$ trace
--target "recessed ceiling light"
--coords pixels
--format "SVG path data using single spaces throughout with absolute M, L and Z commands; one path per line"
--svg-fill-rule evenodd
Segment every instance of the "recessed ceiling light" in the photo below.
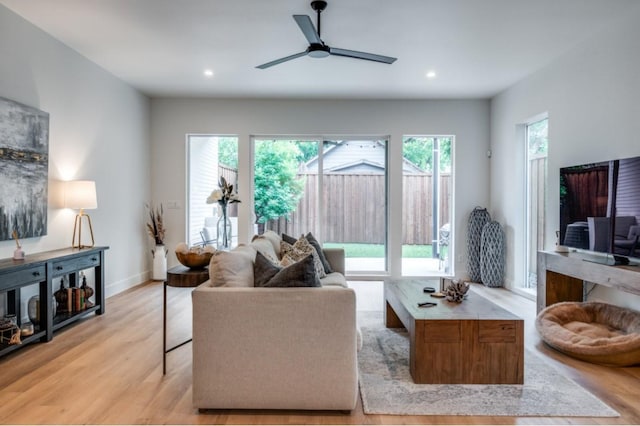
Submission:
M 209 69 L 205 69 L 203 73 L 205 77 L 213 77 L 214 75 L 214 74 L 213 70 Z
M 434 79 L 437 75 L 435 71 L 429 71 L 424 75 L 429 79 Z

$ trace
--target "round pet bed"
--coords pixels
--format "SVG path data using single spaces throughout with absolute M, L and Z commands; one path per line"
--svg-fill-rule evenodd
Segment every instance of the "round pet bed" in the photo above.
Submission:
M 627 366 L 640 364 L 640 313 L 627 309 L 605 303 L 591 302 L 562 302 L 547 307 L 540 312 L 536 320 L 536 326 L 542 338 L 547 344 L 563 353 L 582 360 L 594 363 L 612 366 Z

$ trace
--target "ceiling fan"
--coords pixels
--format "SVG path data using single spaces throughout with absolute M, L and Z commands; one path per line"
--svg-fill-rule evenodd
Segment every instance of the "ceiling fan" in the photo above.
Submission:
M 307 55 L 314 58 L 322 58 L 330 55 L 346 57 L 384 63 L 388 64 L 392 64 L 397 58 L 369 53 L 331 47 L 325 44 L 320 37 L 321 25 L 321 12 L 327 7 L 327 2 L 322 0 L 315 0 L 311 2 L 311 8 L 317 12 L 317 31 L 308 15 L 293 15 L 293 17 L 310 44 L 305 51 L 288 56 L 257 66 L 256 68 L 265 69 L 278 64 Z

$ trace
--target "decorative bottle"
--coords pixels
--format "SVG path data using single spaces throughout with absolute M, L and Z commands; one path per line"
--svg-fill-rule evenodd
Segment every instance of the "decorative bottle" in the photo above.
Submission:
M 232 229 L 232 225 L 230 220 L 227 214 L 227 204 L 221 204 L 222 211 L 222 215 L 219 219 L 217 225 L 217 248 L 223 250 L 229 249 L 231 247 Z
M 86 275 L 83 275 L 81 288 L 84 293 L 85 306 L 88 308 L 95 306 L 93 305 L 95 304 L 88 300 L 94 293 L 94 292 L 93 288 L 87 285 Z
M 64 286 L 64 279 L 61 279 L 60 284 L 60 288 L 54 293 L 54 297 L 57 303 L 57 312 L 67 312 L 68 300 L 69 296 L 67 290 Z

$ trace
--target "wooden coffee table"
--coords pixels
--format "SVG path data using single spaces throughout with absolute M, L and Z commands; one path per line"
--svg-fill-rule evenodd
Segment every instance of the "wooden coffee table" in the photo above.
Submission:
M 424 286 L 439 287 L 436 280 L 385 280 L 384 291 L 386 304 L 385 323 L 388 328 L 406 327 L 410 336 L 410 372 L 415 383 L 448 384 L 522 384 L 524 377 L 524 347 L 523 342 L 524 324 L 523 320 L 476 293 L 472 293 L 461 303 L 449 302 L 444 299 L 436 299 L 423 292 Z M 427 301 L 437 302 L 437 306 L 421 308 L 416 304 Z

